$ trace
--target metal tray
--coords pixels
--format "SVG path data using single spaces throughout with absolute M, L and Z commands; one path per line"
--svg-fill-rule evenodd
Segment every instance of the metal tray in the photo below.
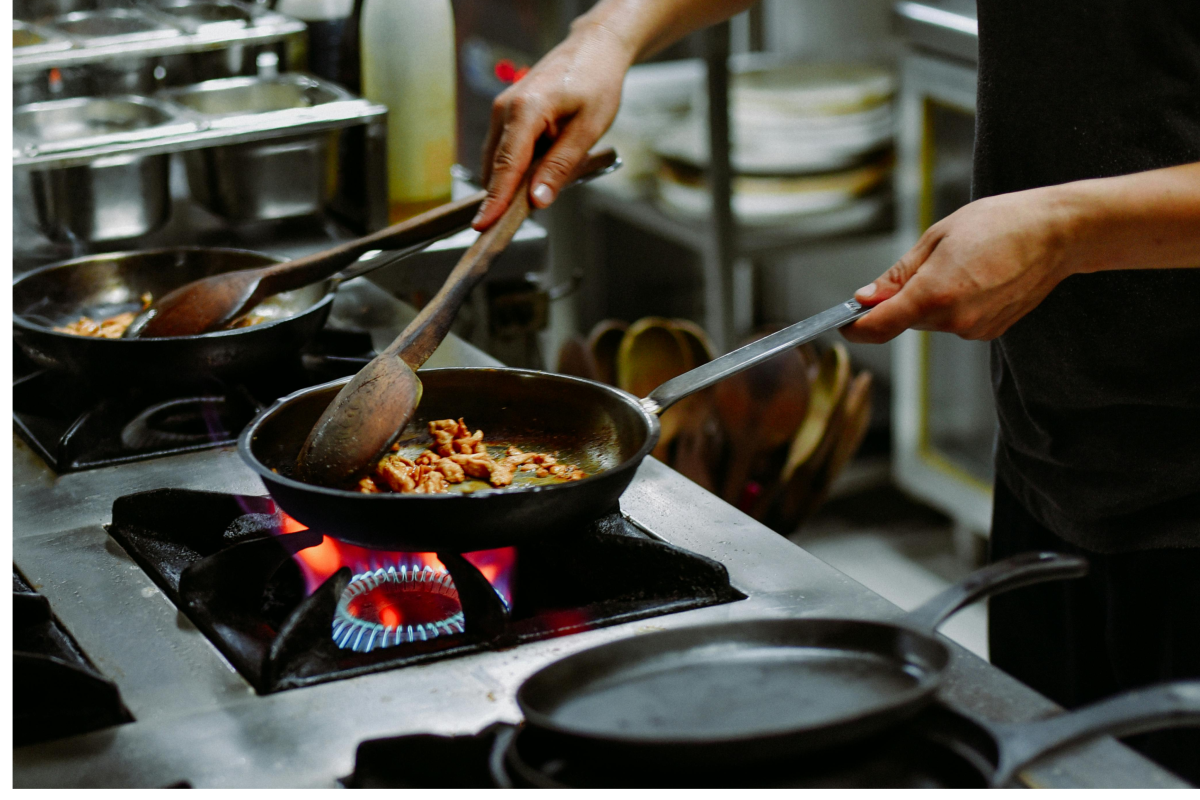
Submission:
M 126 8 L 75 12 L 47 20 L 39 20 L 38 27 L 67 43 L 67 47 L 50 51 L 27 47 L 14 49 L 12 64 L 14 73 L 82 65 L 114 59 L 126 59 L 205 51 L 229 46 L 270 43 L 302 32 L 307 28 L 304 23 L 260 6 L 233 0 L 163 0 L 156 4 L 145 3 Z
M 13 20 L 13 56 L 59 52 L 72 48 L 72 43 L 60 34 L 40 26 L 18 20 Z
M 81 97 L 35 103 L 18 107 L 13 112 L 14 151 L 49 153 L 125 144 L 196 131 L 201 125 L 201 120 L 177 105 L 152 98 L 136 96 L 117 96 L 113 97 Z
M 43 169 L 87 164 L 97 159 L 115 155 L 145 155 L 220 146 L 332 130 L 384 120 L 387 108 L 356 97 L 333 84 L 304 74 L 288 73 L 268 78 L 240 78 L 220 79 L 162 92 L 153 97 L 120 96 L 97 102 L 97 98 L 76 98 L 25 105 L 14 109 L 13 166 Z M 86 119 L 76 119 L 82 108 L 92 109 Z

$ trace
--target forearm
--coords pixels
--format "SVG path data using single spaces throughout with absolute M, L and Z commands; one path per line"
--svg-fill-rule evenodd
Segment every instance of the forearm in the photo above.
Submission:
M 754 4 L 755 0 L 602 0 L 572 23 L 572 34 L 584 33 L 589 28 L 596 27 L 607 31 L 621 41 L 631 64 L 648 57 L 690 33 L 733 16 Z
M 1181 268 L 1200 267 L 1200 162 L 1122 176 L 1063 184 L 1051 188 L 1059 214 L 1067 274 L 1108 270 Z

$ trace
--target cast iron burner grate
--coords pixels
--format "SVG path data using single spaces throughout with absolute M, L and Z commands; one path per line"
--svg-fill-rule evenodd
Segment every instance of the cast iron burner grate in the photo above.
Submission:
M 282 534 L 283 521 L 269 498 L 163 488 L 116 499 L 109 532 L 185 614 L 202 630 L 261 695 L 268 693 L 623 623 L 746 598 L 730 585 L 724 565 L 653 538 L 615 510 L 591 524 L 586 531 L 557 532 L 516 548 L 511 608 L 472 562 L 455 553 L 437 553 L 453 580 L 462 610 L 462 633 L 451 629 L 439 635 L 361 652 L 340 647 L 332 638 L 339 605 L 352 576 L 344 566 L 306 596 L 305 579 L 292 554 L 323 543 L 321 534 L 309 530 Z
M 13 742 L 16 747 L 83 733 L 134 720 L 123 703 L 116 685 L 102 676 L 54 615 L 46 598 L 35 591 L 13 568 Z
M 25 441 L 59 474 L 234 444 L 243 427 L 261 410 L 277 398 L 298 389 L 354 374 L 374 355 L 369 333 L 325 328 L 302 356 L 267 375 L 233 385 L 208 384 L 170 389 L 133 388 L 109 394 L 89 391 L 73 378 L 37 368 L 14 347 L 13 417 L 16 429 Z

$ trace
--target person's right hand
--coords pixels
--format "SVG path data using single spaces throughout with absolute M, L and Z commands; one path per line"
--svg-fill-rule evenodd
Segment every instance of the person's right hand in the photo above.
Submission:
M 536 208 L 544 208 L 552 203 L 566 183 L 571 172 L 612 123 L 619 106 L 624 75 L 634 60 L 634 50 L 618 35 L 603 25 L 579 21 L 566 39 L 539 61 L 522 79 L 499 95 L 493 103 L 490 129 L 483 151 L 483 179 L 489 194 L 471 226 L 484 231 L 504 212 L 532 161 L 535 145 L 542 136 L 553 141 L 530 184 L 530 203 Z

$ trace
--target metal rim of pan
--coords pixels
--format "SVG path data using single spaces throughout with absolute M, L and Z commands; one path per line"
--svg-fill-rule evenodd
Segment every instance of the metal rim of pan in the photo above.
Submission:
M 281 484 L 295 490 L 320 494 L 332 497 L 383 502 L 411 501 L 418 498 L 425 502 L 439 502 L 473 500 L 477 502 L 500 495 L 527 495 L 568 490 L 612 477 L 637 467 L 651 451 L 658 438 L 659 428 L 658 418 L 641 407 L 636 397 L 615 387 L 577 377 L 524 369 L 496 367 L 472 368 L 447 367 L 419 371 L 418 375 L 456 371 L 501 372 L 517 376 L 527 376 L 539 380 L 552 379 L 581 384 L 606 393 L 638 410 L 647 426 L 647 435 L 636 453 L 614 466 L 576 481 L 514 489 L 496 488 L 468 493 L 423 494 L 409 493 L 364 493 L 306 483 L 273 471 L 254 455 L 252 442 L 262 424 L 283 407 L 306 395 L 317 393 L 348 382 L 352 376 L 305 388 L 280 398 L 261 412 L 246 426 L 238 440 L 238 450 L 244 462 L 265 480 Z

